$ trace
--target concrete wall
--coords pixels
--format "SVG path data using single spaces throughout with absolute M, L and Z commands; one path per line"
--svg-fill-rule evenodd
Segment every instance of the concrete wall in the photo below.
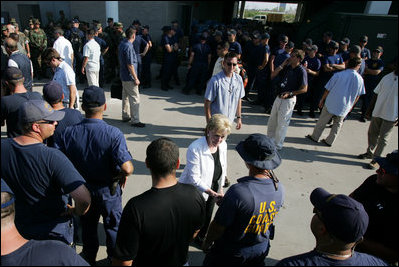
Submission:
M 69 1 L 71 10 L 71 16 L 66 18 L 68 18 L 72 19 L 73 17 L 78 16 L 81 21 L 89 22 L 91 25 L 92 21 L 92 20 L 96 20 L 100 21 L 103 25 L 104 27 L 107 25 L 106 22 L 105 1 Z

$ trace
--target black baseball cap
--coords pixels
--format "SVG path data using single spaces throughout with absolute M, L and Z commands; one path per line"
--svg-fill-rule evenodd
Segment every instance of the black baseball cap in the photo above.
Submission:
M 341 44 L 348 45 L 350 44 L 350 39 L 347 37 L 343 38 L 340 42 Z
M 339 44 L 336 42 L 332 40 L 331 40 L 328 45 L 329 48 L 338 49 L 339 49 Z
M 52 103 L 55 101 L 59 100 L 62 98 L 63 92 L 62 86 L 57 82 L 55 81 L 51 81 L 47 83 L 46 83 L 43 88 L 43 98 L 48 102 L 51 104 Z
M 320 187 L 313 190 L 310 196 L 310 201 L 319 213 L 320 219 L 323 222 L 329 233 L 344 242 L 350 243 L 359 241 L 365 233 L 367 229 L 369 221 L 369 217 L 362 204 L 350 197 L 343 194 L 332 194 Z
M 82 106 L 89 107 L 98 107 L 104 105 L 106 101 L 104 91 L 102 88 L 95 86 L 90 86 L 86 88 L 85 87 L 82 97 Z

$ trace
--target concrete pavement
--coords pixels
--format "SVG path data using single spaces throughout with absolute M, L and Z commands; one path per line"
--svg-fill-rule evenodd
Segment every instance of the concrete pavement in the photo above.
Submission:
M 285 257 L 309 251 L 314 248 L 315 241 L 310 229 L 313 208 L 308 197 L 315 187 L 322 187 L 333 193 L 349 194 L 363 182 L 366 178 L 376 172 L 363 167 L 369 161 L 357 159 L 356 155 L 366 152 L 367 140 L 367 131 L 370 122 L 362 123 L 358 121 L 359 109 L 355 108 L 351 115 L 345 122 L 342 130 L 338 138 L 332 147 L 327 147 L 321 143 L 316 144 L 305 138 L 306 134 L 312 133 L 316 120 L 303 116 L 293 115 L 281 154 L 282 164 L 275 172 L 286 190 L 285 203 L 275 220 L 276 229 L 275 238 L 271 242 L 271 249 L 265 264 L 273 265 L 279 260 Z M 175 89 L 167 91 L 160 90 L 160 82 L 153 78 L 152 88 L 141 90 L 140 116 L 142 121 L 148 125 L 144 128 L 132 128 L 129 123 L 121 122 L 121 100 L 110 98 L 109 85 L 105 86 L 107 101 L 107 109 L 104 115 L 104 120 L 108 123 L 117 127 L 125 134 L 128 146 L 134 159 L 133 163 L 135 170 L 128 180 L 126 187 L 123 192 L 123 207 L 130 198 L 142 193 L 151 187 L 151 179 L 149 171 L 145 165 L 145 151 L 150 142 L 160 137 L 168 137 L 175 141 L 180 150 L 181 167 L 178 171 L 177 177 L 181 174 L 186 162 L 186 151 L 191 142 L 203 135 L 202 130 L 205 126 L 203 103 L 203 97 L 193 93 L 188 96 L 181 93 L 182 86 L 177 87 L 171 82 Z M 227 138 L 228 148 L 228 176 L 233 184 L 237 179 L 248 174 L 244 163 L 234 148 L 238 142 L 246 138 L 249 134 L 256 133 L 266 134 L 269 115 L 265 114 L 260 106 L 253 106 L 247 102 L 243 102 L 242 116 L 243 126 L 241 130 L 233 129 L 232 134 Z M 189 265 L 201 265 L 204 255 L 198 248 L 190 246 L 189 253 Z M 104 231 L 100 222 L 99 227 L 100 242 L 101 246 L 96 260 L 103 260 L 106 256 Z M 398 128 L 395 127 L 393 135 L 383 155 L 398 149 Z M 35 81 L 34 90 L 42 93 L 42 87 L 46 80 Z M 186 70 L 183 66 L 179 68 L 180 78 L 184 82 Z M 160 65 L 153 64 L 152 69 L 153 77 L 158 73 Z M 85 85 L 78 84 L 79 96 L 81 96 Z M 5 127 L 1 127 L 3 139 L 5 136 Z M 331 129 L 327 128 L 322 137 L 326 136 Z M 77 251 L 81 252 L 81 246 L 77 245 Z

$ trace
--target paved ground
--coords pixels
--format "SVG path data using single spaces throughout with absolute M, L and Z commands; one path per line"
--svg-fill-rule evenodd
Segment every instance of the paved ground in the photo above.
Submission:
M 303 137 L 312 131 L 316 120 L 305 116 L 294 115 L 290 124 L 284 146 L 281 152 L 282 164 L 275 172 L 286 188 L 285 203 L 275 221 L 276 229 L 275 238 L 271 243 L 271 249 L 265 264 L 272 265 L 282 258 L 311 250 L 315 246 L 315 241 L 309 227 L 312 214 L 312 207 L 309 200 L 309 196 L 312 190 L 317 187 L 322 187 L 331 192 L 349 194 L 374 172 L 363 167 L 367 161 L 357 159 L 356 155 L 365 152 L 367 141 L 367 131 L 369 124 L 357 121 L 358 115 L 358 108 L 344 124 L 343 128 L 334 146 L 330 148 L 322 144 L 316 144 Z M 106 122 L 119 128 L 124 132 L 128 146 L 134 158 L 134 173 L 129 178 L 123 194 L 123 206 L 131 198 L 151 188 L 151 181 L 150 174 L 144 163 L 146 148 L 151 141 L 160 137 L 168 137 L 174 140 L 179 146 L 182 166 L 178 172 L 179 177 L 186 162 L 186 152 L 190 143 L 203 135 L 202 130 L 205 126 L 203 106 L 203 97 L 194 94 L 187 96 L 181 93 L 182 86 L 176 87 L 172 81 L 171 85 L 176 88 L 167 92 L 160 90 L 160 83 L 154 79 L 153 88 L 141 90 L 141 105 L 140 114 L 142 122 L 146 123 L 147 127 L 141 129 L 133 128 L 127 123 L 121 122 L 121 100 L 110 99 L 109 85 L 105 86 L 108 108 L 103 118 Z M 241 130 L 233 130 L 227 141 L 229 146 L 228 157 L 228 176 L 234 184 L 239 177 L 245 176 L 248 172 L 243 162 L 234 148 L 238 142 L 244 139 L 251 133 L 266 133 L 268 117 L 260 106 L 252 106 L 247 102 L 243 102 L 243 126 Z M 189 254 L 189 265 L 201 265 L 205 254 L 197 248 L 190 245 Z M 97 258 L 100 265 L 106 257 L 105 244 L 105 236 L 100 222 L 99 227 L 100 240 L 101 245 Z M 393 135 L 384 154 L 398 148 L 398 128 L 395 128 Z M 35 83 L 34 90 L 41 92 L 45 80 Z M 153 77 L 157 76 L 159 69 L 159 65 L 153 64 Z M 179 69 L 181 81 L 185 76 L 185 68 Z M 83 93 L 84 85 L 78 85 L 79 95 Z M 5 135 L 5 127 L 1 127 L 3 138 Z M 76 251 L 82 251 L 79 244 Z M 324 137 L 330 129 L 326 129 Z

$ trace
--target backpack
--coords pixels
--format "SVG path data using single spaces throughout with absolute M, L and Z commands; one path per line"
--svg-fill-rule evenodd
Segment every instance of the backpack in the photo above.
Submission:
M 74 51 L 77 52 L 82 52 L 83 42 L 82 38 L 79 35 L 78 31 L 71 31 L 70 41 L 72 45 Z

